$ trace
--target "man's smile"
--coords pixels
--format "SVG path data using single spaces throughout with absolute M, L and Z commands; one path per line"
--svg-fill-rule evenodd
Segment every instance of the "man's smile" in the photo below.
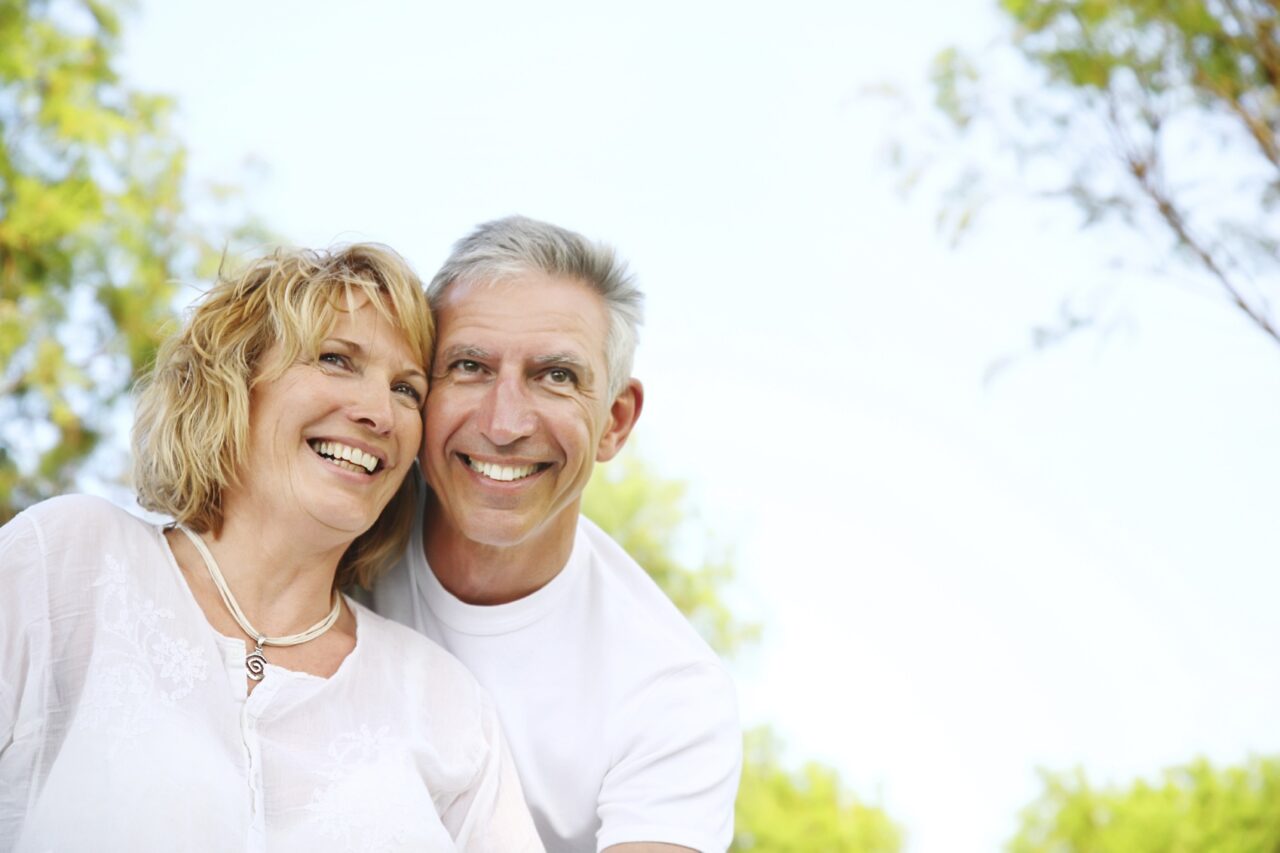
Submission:
M 473 471 L 488 479 L 503 482 L 509 482 L 524 479 L 550 467 L 550 463 L 533 463 L 510 465 L 477 460 L 459 452 L 458 457 Z

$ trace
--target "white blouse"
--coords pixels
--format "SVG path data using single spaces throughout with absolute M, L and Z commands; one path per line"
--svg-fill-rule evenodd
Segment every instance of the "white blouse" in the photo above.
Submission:
M 347 600 L 357 620 L 357 644 L 335 674 L 327 679 L 268 665 L 265 679 L 247 693 L 244 640 L 220 635 L 209 625 L 172 556 L 161 529 L 98 499 L 73 495 L 41 503 L 0 529 L 0 850 L 496 851 L 541 850 L 493 708 L 470 674 L 438 645 Z

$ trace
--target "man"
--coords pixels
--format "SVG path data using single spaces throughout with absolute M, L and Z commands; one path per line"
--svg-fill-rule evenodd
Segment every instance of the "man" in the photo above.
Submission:
M 539 832 L 549 851 L 724 851 L 730 842 L 742 747 L 733 688 L 722 664 L 640 567 L 578 510 L 595 461 L 606 462 L 621 450 L 643 408 L 643 387 L 630 374 L 643 298 L 614 252 L 557 226 L 513 216 L 483 225 L 459 243 L 427 290 L 438 328 L 420 463 L 427 483 L 416 528 L 406 554 L 372 592 L 376 610 L 425 633 L 461 658 L 494 698 Z

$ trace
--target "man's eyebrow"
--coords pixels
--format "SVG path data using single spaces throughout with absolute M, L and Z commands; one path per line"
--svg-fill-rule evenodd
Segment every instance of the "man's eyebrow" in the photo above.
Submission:
M 484 360 L 490 357 L 490 352 L 480 347 L 472 345 L 453 345 L 437 353 L 436 360 L 442 360 L 452 361 L 458 359 L 465 359 Z
M 593 373 L 588 362 L 574 352 L 565 351 L 563 352 L 549 353 L 537 356 L 532 361 L 537 366 L 561 366 L 574 368 L 580 373 L 582 379 L 587 380 L 592 379 Z

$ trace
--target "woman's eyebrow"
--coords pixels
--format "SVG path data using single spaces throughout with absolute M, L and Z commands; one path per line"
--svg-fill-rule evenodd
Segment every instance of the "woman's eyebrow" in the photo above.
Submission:
M 360 356 L 364 355 L 366 351 L 363 345 L 349 339 L 338 337 L 331 337 L 324 340 L 327 345 L 337 345 L 350 351 L 351 355 Z M 423 381 L 429 381 L 429 377 L 416 362 L 404 362 L 400 368 L 398 375 L 422 378 Z

